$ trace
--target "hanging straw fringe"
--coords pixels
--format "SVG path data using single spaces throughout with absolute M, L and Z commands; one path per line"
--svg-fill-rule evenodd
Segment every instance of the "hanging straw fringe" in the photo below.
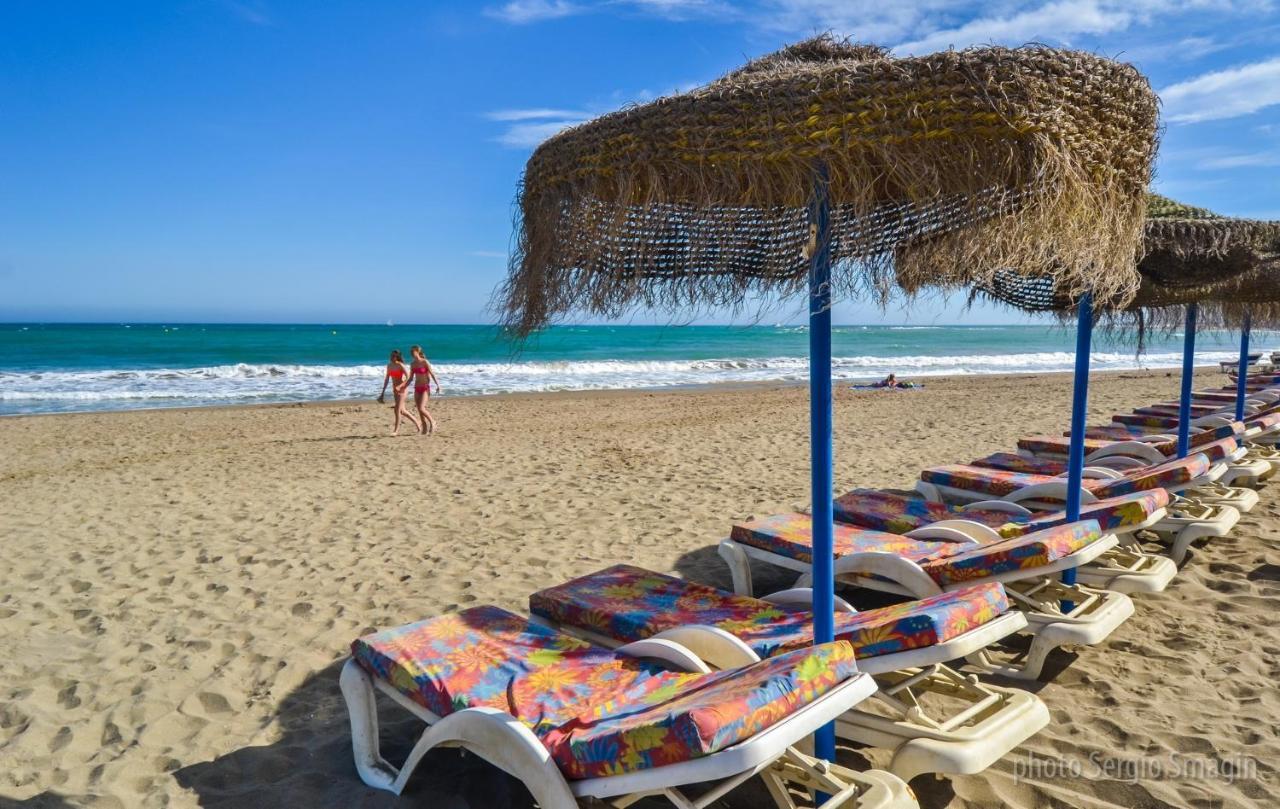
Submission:
M 824 162 L 830 177 L 833 283 L 837 296 L 868 288 L 882 301 L 896 283 L 910 294 L 927 287 L 953 288 L 992 279 L 1010 267 L 1023 276 L 1049 276 L 1069 295 L 1091 290 L 1100 303 L 1124 304 L 1137 290 L 1136 260 L 1156 139 L 1157 102 L 1146 80 L 1134 68 L 1088 54 L 1040 47 L 971 49 L 897 60 L 875 46 L 853 45 L 824 35 L 759 59 L 702 88 L 616 112 L 559 134 L 538 148 L 528 162 L 519 192 L 518 240 L 499 305 L 507 327 L 522 336 L 572 311 L 613 317 L 634 304 L 674 310 L 699 306 L 738 306 L 751 296 L 799 293 L 807 276 L 808 209 L 815 166 Z

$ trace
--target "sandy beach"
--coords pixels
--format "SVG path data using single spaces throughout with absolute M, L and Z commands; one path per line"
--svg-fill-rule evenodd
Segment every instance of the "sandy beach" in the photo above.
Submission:
M 434 755 L 402 800 L 366 788 L 355 775 L 337 673 L 350 641 L 363 633 L 480 603 L 523 611 L 529 592 L 620 560 L 727 587 L 729 575 L 714 550 L 734 519 L 808 507 L 807 390 L 797 387 L 445 398 L 436 404 L 439 435 L 389 437 L 390 413 L 372 402 L 5 418 L 0 421 L 0 645 L 0 807 L 496 807 L 525 805 L 520 788 L 471 757 Z M 1166 593 L 1137 597 L 1137 614 L 1102 647 L 1053 654 L 1045 682 L 1031 685 L 1051 708 L 1050 727 L 981 776 L 913 781 L 924 807 L 1271 807 L 1280 799 L 1280 623 L 1280 503 L 1272 487 L 1230 537 L 1199 548 Z M 1064 429 L 1069 414 L 1069 376 L 931 378 L 920 392 L 838 392 L 836 478 L 839 490 L 859 485 L 909 487 L 920 468 L 1011 448 L 1019 436 Z M 1092 387 L 1091 420 L 1177 394 L 1177 374 L 1162 371 L 1097 374 Z M 411 743 L 415 724 L 388 710 L 392 759 Z M 845 750 L 845 763 L 884 763 L 884 750 Z M 747 786 L 716 806 L 753 807 L 758 794 Z M 760 568 L 757 590 L 790 583 Z M 1214 762 L 1237 773 L 1187 771 Z M 1220 384 L 1225 377 L 1205 371 L 1203 383 Z

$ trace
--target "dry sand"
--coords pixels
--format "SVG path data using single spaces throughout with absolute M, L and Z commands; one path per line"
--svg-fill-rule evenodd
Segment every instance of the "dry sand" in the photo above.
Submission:
M 13 418 L 0 420 L 0 806 L 498 807 L 523 804 L 519 788 L 470 757 L 434 755 L 402 802 L 364 787 L 354 773 L 336 674 L 348 643 L 357 634 L 484 602 L 521 610 L 530 591 L 620 560 L 725 586 L 729 579 L 713 548 L 733 519 L 807 506 L 807 398 L 802 387 L 665 393 L 574 394 L 445 400 L 436 407 L 443 431 L 433 438 L 388 437 L 389 411 L 369 403 Z M 1266 491 L 1231 538 L 1200 548 L 1166 594 L 1139 597 L 1138 612 L 1105 646 L 1054 654 L 1046 684 L 1033 686 L 1052 709 L 1052 725 L 982 776 L 914 782 L 925 807 L 1274 807 L 1280 754 L 1280 502 Z M 931 379 L 924 391 L 837 394 L 837 485 L 908 486 L 919 468 L 1010 448 L 1018 436 L 1064 427 L 1069 405 L 1069 378 L 1026 377 Z M 1091 417 L 1177 394 L 1177 377 L 1163 373 L 1096 375 Z M 1239 778 L 1174 771 L 1169 763 L 1237 761 L 1258 769 Z M 390 711 L 394 753 L 410 741 L 414 725 Z M 1063 773 L 1047 765 L 1026 781 L 1029 758 L 1065 760 Z M 884 762 L 883 751 L 844 751 L 849 762 Z M 725 806 L 759 806 L 750 788 L 734 793 Z M 757 587 L 786 584 L 780 577 L 758 576 Z M 1139 776 L 1104 768 L 1144 764 Z

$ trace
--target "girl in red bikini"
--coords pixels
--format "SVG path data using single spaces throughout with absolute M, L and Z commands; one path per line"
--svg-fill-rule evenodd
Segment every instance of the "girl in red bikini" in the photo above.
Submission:
M 397 435 L 400 427 L 401 416 L 408 418 L 418 431 L 422 432 L 422 427 L 416 419 L 405 409 L 405 397 L 409 382 L 409 368 L 405 365 L 401 352 L 397 350 L 392 350 L 385 374 L 382 389 L 377 400 L 380 404 L 385 403 L 385 396 L 387 385 L 391 382 L 394 402 L 394 422 L 392 435 Z
M 410 368 L 413 377 L 415 403 L 421 422 L 420 431 L 426 434 L 435 432 L 435 422 L 427 409 L 430 392 L 430 384 L 435 383 L 437 395 L 440 391 L 440 385 L 429 362 L 426 358 L 420 346 L 415 345 L 411 347 L 412 364 Z

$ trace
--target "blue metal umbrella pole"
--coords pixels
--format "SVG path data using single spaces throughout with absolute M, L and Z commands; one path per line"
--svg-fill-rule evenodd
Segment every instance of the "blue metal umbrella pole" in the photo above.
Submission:
M 1179 414 L 1177 449 L 1179 458 L 1185 458 L 1189 451 L 1189 430 L 1191 417 L 1190 410 L 1193 375 L 1196 325 L 1199 305 L 1192 303 L 1186 309 L 1184 331 L 1184 343 Z M 1241 376 L 1247 375 L 1247 370 L 1239 372 Z
M 828 171 L 824 163 L 816 168 L 810 220 L 813 237 L 809 279 L 810 396 L 812 538 L 813 548 L 812 605 L 814 644 L 829 642 L 834 639 L 834 611 L 833 406 L 831 370 L 830 211 Z M 815 733 L 815 755 L 830 762 L 835 760 L 835 724 L 828 724 Z
M 1246 313 L 1242 327 L 1241 334 L 1239 362 L 1237 372 L 1237 393 L 1235 409 L 1235 418 L 1238 422 L 1243 420 L 1247 385 L 1250 334 L 1251 330 L 1251 313 Z
M 1086 428 L 1091 342 L 1093 322 L 1092 296 L 1086 293 L 1079 301 L 1070 439 L 1068 456 L 1067 501 L 1067 518 L 1071 521 L 1079 520 L 1080 514 L 1084 459 L 1084 441 Z M 1062 572 L 1062 582 L 1072 586 L 1076 581 L 1076 570 L 1072 568 Z M 1061 606 L 1064 612 L 1070 612 L 1074 607 L 1074 602 L 1064 601 Z

